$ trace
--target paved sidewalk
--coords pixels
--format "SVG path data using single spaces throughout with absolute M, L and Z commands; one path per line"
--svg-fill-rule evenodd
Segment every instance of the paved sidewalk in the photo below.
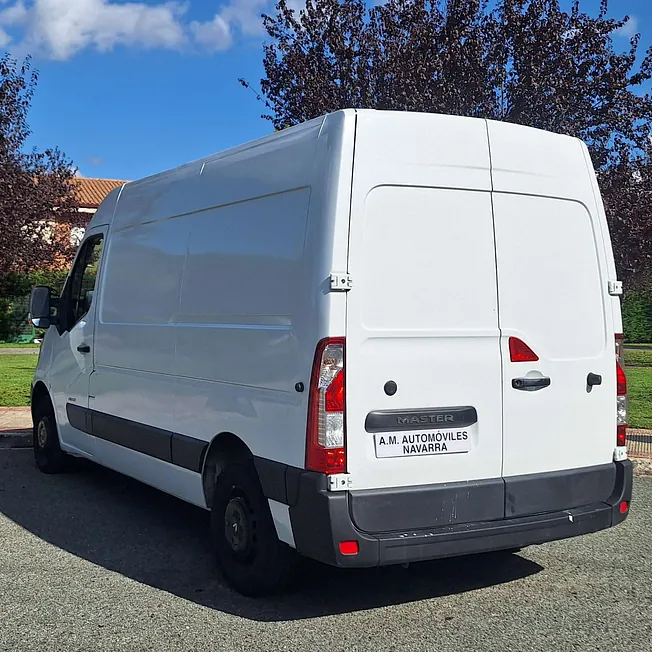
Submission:
M 32 424 L 30 407 L 0 407 L 0 435 L 19 434 L 23 433 L 27 430 L 31 432 Z
M 22 448 L 31 446 L 32 427 L 31 418 L 31 412 L 29 407 L 0 407 L 0 449 Z

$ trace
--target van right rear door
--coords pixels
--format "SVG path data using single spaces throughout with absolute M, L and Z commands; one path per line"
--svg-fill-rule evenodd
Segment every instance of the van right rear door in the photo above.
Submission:
M 615 376 L 614 338 L 608 285 L 605 243 L 596 214 L 591 179 L 579 140 L 512 125 L 489 122 L 494 189 L 493 200 L 496 241 L 499 317 L 503 366 L 503 475 L 507 482 L 508 515 L 515 515 L 510 509 L 510 478 L 534 474 L 556 474 L 563 477 L 565 471 L 610 464 L 616 443 Z M 542 510 L 555 498 L 538 489 Z M 566 501 L 572 501 L 572 483 L 564 489 Z M 519 342 L 525 343 L 532 353 L 523 349 Z

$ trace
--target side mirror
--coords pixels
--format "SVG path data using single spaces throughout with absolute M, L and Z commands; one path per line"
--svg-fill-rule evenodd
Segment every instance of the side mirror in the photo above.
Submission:
M 35 327 L 40 328 L 47 329 L 52 322 L 51 315 L 51 291 L 49 287 L 43 286 L 37 286 L 32 289 L 30 300 L 29 316 L 31 321 Z

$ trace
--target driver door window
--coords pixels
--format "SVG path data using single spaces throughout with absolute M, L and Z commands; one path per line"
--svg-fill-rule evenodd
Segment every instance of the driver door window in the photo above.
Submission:
M 69 330 L 85 316 L 90 309 L 94 293 L 96 280 L 104 239 L 102 233 L 89 238 L 84 244 L 77 259 L 69 280 L 70 285 L 67 299 L 66 322 L 66 330 Z

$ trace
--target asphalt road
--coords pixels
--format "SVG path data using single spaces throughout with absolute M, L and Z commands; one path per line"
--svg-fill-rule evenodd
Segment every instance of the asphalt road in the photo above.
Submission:
M 207 514 L 116 474 L 93 467 L 71 475 L 46 477 L 35 471 L 29 451 L 0 450 L 0 650 L 131 651 L 205 650 L 227 652 L 238 650 L 404 650 L 489 651 L 652 650 L 652 479 L 637 479 L 632 514 L 622 526 L 599 534 L 533 548 L 507 558 L 488 556 L 427 563 L 404 568 L 344 571 L 308 564 L 296 593 L 280 599 L 256 601 L 243 598 L 224 587 L 214 569 L 207 541 Z

